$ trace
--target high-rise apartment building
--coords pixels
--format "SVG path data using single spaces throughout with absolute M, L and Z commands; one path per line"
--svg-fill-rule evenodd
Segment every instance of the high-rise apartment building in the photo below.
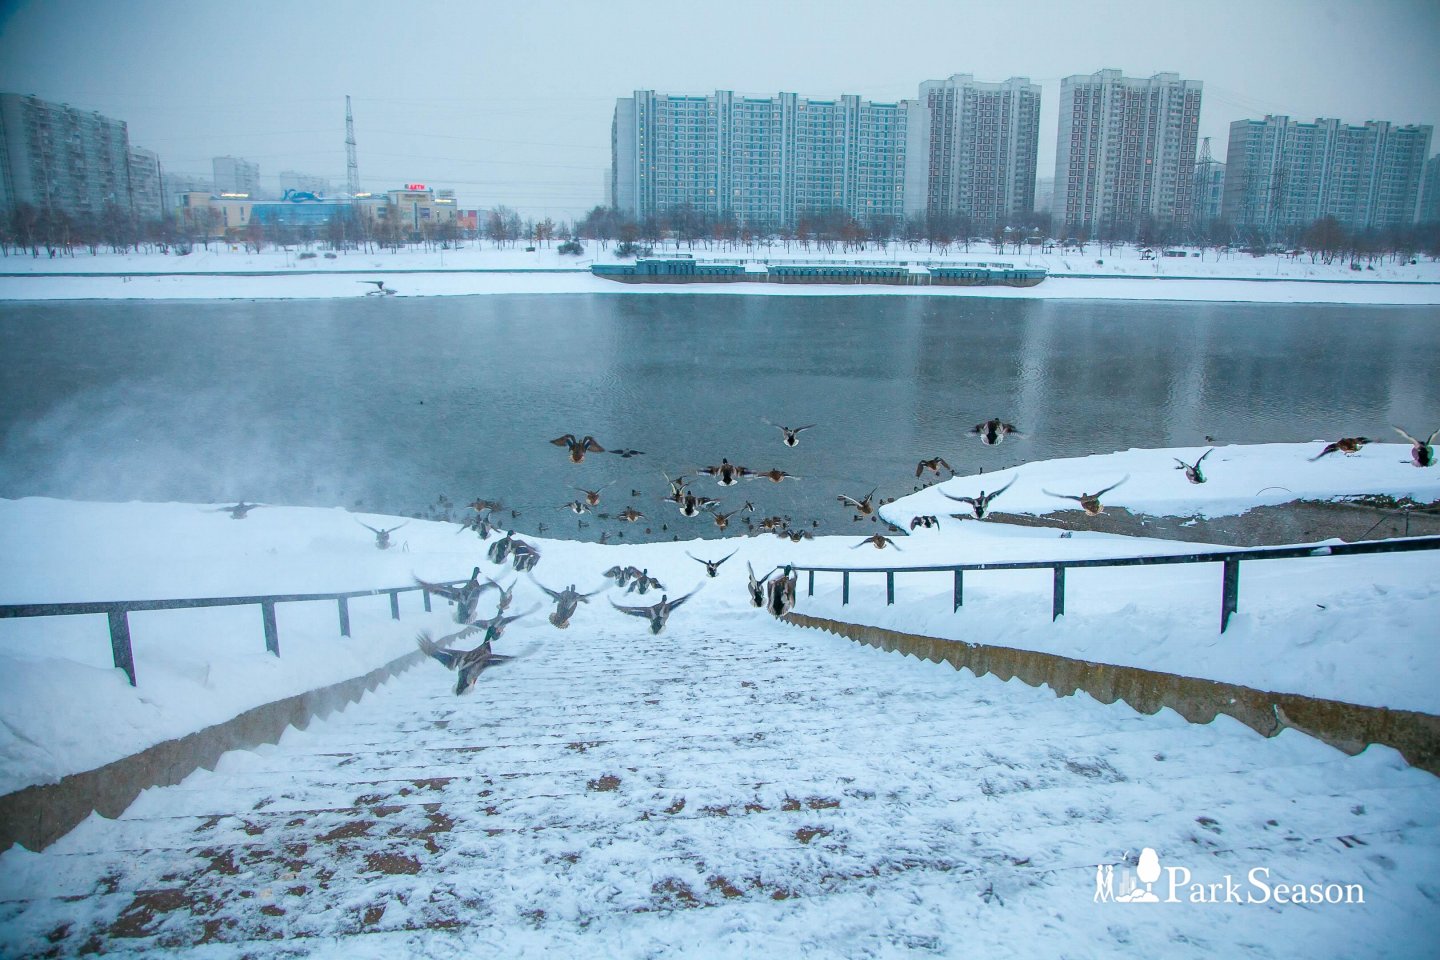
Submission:
M 917 121 L 911 125 L 910 151 L 925 160 L 917 172 L 921 181 L 906 184 L 910 215 L 969 217 L 977 225 L 1004 224 L 1035 210 L 1036 175 L 1041 87 L 1025 78 L 1012 78 L 1002 83 L 977 82 L 970 74 L 955 74 L 945 80 L 923 82 L 920 87 Z
M 1423 177 L 1417 222 L 1431 224 L 1440 223 L 1440 153 L 1426 161 Z
M 1123 77 L 1119 70 L 1102 70 L 1090 75 L 1064 77 L 1061 87 L 1053 212 L 1055 223 L 1070 232 L 1084 230 L 1093 233 L 1122 230 L 1147 220 L 1164 224 L 1187 224 L 1193 212 L 1192 194 L 1202 82 L 1182 80 L 1176 73 L 1161 73 L 1147 79 Z
M 1301 124 L 1285 116 L 1268 116 L 1263 120 L 1238 120 L 1230 126 L 1223 214 L 1232 224 L 1273 228 L 1302 227 L 1328 216 L 1351 228 L 1409 224 L 1415 220 L 1421 180 L 1433 130 L 1429 125 L 1400 126 L 1371 120 L 1360 127 L 1329 118 Z
M 131 146 L 128 153 L 129 165 L 131 206 L 135 217 L 141 221 L 151 221 L 161 219 L 164 213 L 162 172 L 158 153 L 143 148 Z
M 791 226 L 806 218 L 840 210 L 865 224 L 904 216 L 907 125 L 916 106 L 913 102 L 875 103 L 850 95 L 830 100 L 814 99 L 787 92 L 765 98 L 742 97 L 726 90 L 696 97 L 637 90 L 633 97 L 617 99 L 612 128 L 613 204 L 626 215 L 639 219 L 684 208 L 715 216 L 732 215 L 742 223 L 772 227 Z
M 217 193 L 243 194 L 251 198 L 260 196 L 259 181 L 259 165 L 239 158 L 227 156 L 213 158 L 212 163 L 214 186 Z
M 82 219 L 98 217 L 109 203 L 129 212 L 131 208 L 130 153 L 126 123 L 96 113 L 17 94 L 0 94 L 0 208 L 8 210 L 25 203 L 39 211 L 63 213 Z

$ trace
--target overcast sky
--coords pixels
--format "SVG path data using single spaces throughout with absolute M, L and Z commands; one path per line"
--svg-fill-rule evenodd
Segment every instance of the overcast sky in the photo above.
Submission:
M 791 91 L 821 99 L 849 93 L 884 102 L 916 97 L 919 82 L 964 72 L 989 81 L 1024 75 L 1043 85 L 1039 176 L 1052 176 L 1059 78 L 1114 67 L 1133 77 L 1169 70 L 1204 83 L 1201 131 L 1223 161 L 1229 121 L 1271 114 L 1440 125 L 1440 0 L 1101 0 L 953 2 L 750 2 L 493 2 L 236 0 L 0 0 L 0 89 L 99 111 L 128 123 L 131 143 L 158 151 L 167 170 L 208 175 L 212 156 L 232 154 L 260 163 L 262 182 L 273 188 L 282 168 L 311 172 L 345 185 L 344 96 L 353 96 L 361 185 L 377 191 L 416 181 L 456 189 L 464 206 L 508 205 L 528 215 L 570 219 L 602 201 L 614 101 L 638 88 L 677 93 Z

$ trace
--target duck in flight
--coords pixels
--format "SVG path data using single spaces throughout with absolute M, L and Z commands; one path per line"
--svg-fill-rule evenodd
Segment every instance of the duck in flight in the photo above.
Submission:
M 695 595 L 699 588 L 673 601 L 663 594 L 661 600 L 655 604 L 647 607 L 618 605 L 611 601 L 613 607 L 619 611 L 628 615 L 647 618 L 650 622 L 650 632 L 657 635 L 662 632 L 672 612 Z
M 457 623 L 466 624 L 472 622 L 479 598 L 487 590 L 493 587 L 499 589 L 498 584 L 487 578 L 485 584 L 481 584 L 480 569 L 477 565 L 473 570 L 470 579 L 460 586 L 430 583 L 415 577 L 415 583 L 428 593 L 440 596 L 455 604 L 456 608 L 454 618 Z
M 1433 445 L 1436 439 L 1440 434 L 1440 429 L 1431 434 L 1427 440 L 1423 441 L 1411 436 L 1399 427 L 1391 426 L 1395 431 L 1412 444 L 1411 455 L 1411 461 L 1417 467 L 1429 467 L 1436 463 Z
M 954 472 L 946 460 L 940 457 L 936 457 L 928 460 L 920 460 L 917 464 L 915 472 L 915 477 L 920 477 L 925 470 L 930 470 L 938 476 L 942 468 L 946 470 L 953 476 Z
M 901 550 L 892 539 L 881 534 L 877 533 L 860 541 L 859 543 L 852 545 L 852 549 L 867 545 L 873 546 L 877 549 L 884 549 L 887 545 L 897 550 Z
M 357 523 L 374 533 L 376 538 L 376 547 L 381 550 L 386 550 L 392 545 L 390 535 L 395 531 L 406 525 L 409 521 L 390 528 L 382 529 L 377 529 L 357 520 Z
M 954 501 L 966 503 L 971 506 L 975 519 L 983 520 L 989 511 L 990 503 L 1011 487 L 1017 478 L 1013 476 L 1009 483 L 997 490 L 988 494 L 982 489 L 977 497 L 954 496 L 941 491 L 942 495 Z
M 766 422 L 780 430 L 783 436 L 783 443 L 788 447 L 793 447 L 797 446 L 799 441 L 798 434 L 803 431 L 813 428 L 816 424 L 807 425 L 796 427 L 789 427 L 774 423 L 766 420 Z
M 549 615 L 549 621 L 560 630 L 568 628 L 570 620 L 578 608 L 579 603 L 588 603 L 588 598 L 602 592 L 603 588 L 587 593 L 578 593 L 573 582 L 562 591 L 553 591 L 532 578 L 532 582 L 556 603 L 556 610 Z
M 474 623 L 461 630 L 442 638 L 439 643 L 432 641 L 428 634 L 423 632 L 416 639 L 421 651 L 439 662 L 448 669 L 458 673 L 454 694 L 462 695 L 470 690 L 487 667 L 510 660 L 511 656 L 497 655 L 492 652 L 493 637 L 488 630 L 483 641 L 478 647 L 468 651 L 449 649 L 446 645 L 466 638 L 483 629 Z
M 571 463 L 578 463 L 582 462 L 587 452 L 606 452 L 592 436 L 587 435 L 578 441 L 573 434 L 568 433 L 549 441 L 553 445 L 567 447 Z
M 1208 450 L 1203 454 L 1192 464 L 1175 457 L 1177 465 L 1175 469 L 1183 469 L 1187 481 L 1193 484 L 1202 484 L 1208 481 L 1200 467 L 1201 462 L 1213 452 L 1213 448 Z
M 1325 446 L 1321 452 L 1314 457 L 1310 458 L 1311 463 L 1334 452 L 1341 452 L 1348 456 L 1356 455 L 1362 447 L 1372 442 L 1368 437 L 1346 437 Z
M 250 511 L 264 505 L 256 503 L 247 503 L 243 501 L 231 506 L 216 508 L 210 512 L 225 512 L 229 513 L 232 519 L 241 520 L 246 519 Z
M 687 551 L 685 555 L 705 566 L 707 578 L 716 578 L 718 575 L 718 569 L 722 564 L 735 555 L 736 551 L 719 560 L 714 561 L 710 561 L 695 557 Z
M 837 496 L 837 501 L 851 506 L 862 516 L 871 516 L 874 512 L 873 498 L 877 488 L 875 488 L 863 498 L 858 500 L 844 495 Z
M 366 296 L 389 296 L 396 295 L 397 291 L 386 286 L 384 280 L 366 280 L 357 282 L 372 284 L 377 288 L 367 292 Z
M 1079 496 L 1058 494 L 1042 488 L 1043 492 L 1051 496 L 1077 501 L 1088 516 L 1097 516 L 1104 513 L 1104 508 L 1099 499 L 1103 495 L 1118 487 L 1129 479 L 1128 474 L 1119 481 L 1094 493 L 1083 493 Z
M 990 445 L 999 445 L 1008 435 L 1022 436 L 1013 424 L 1001 420 L 996 417 L 973 426 L 969 432 L 977 435 L 983 444 Z

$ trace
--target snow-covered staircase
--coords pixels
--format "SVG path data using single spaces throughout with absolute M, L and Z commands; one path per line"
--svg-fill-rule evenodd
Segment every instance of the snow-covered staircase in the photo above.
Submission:
M 1373 937 L 1440 928 L 1440 783 L 1378 749 L 1353 759 L 1292 731 L 1267 741 L 1228 719 L 1194 727 L 1168 711 L 1156 716 L 949 670 L 782 625 L 750 609 L 716 604 L 678 612 L 663 635 L 587 607 L 564 633 L 540 624 L 513 627 L 496 650 L 523 656 L 486 673 L 469 696 L 451 695 L 452 676 L 428 661 L 337 715 L 266 749 L 232 754 L 178 786 L 148 791 L 116 822 L 95 817 L 39 855 L 16 849 L 0 857 L 0 955 L 72 955 L 95 949 L 187 950 L 206 956 L 300 953 L 415 955 L 488 946 L 509 957 L 546 951 L 635 956 L 676 951 L 869 954 L 908 949 L 1053 955 L 1078 943 L 1129 945 L 1149 956 L 1267 954 L 1258 944 L 1312 945 L 1321 954 L 1382 954 Z M 1094 902 L 1096 866 L 1148 846 L 1205 881 L 1266 865 L 1275 881 L 1364 883 L 1366 905 L 1135 906 Z M 1245 910 L 1244 923 L 1216 923 L 1220 910 Z

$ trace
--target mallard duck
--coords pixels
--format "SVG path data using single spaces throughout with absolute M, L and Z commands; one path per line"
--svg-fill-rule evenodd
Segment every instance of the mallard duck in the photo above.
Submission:
M 533 613 L 540 608 L 537 605 L 521 613 L 508 616 L 498 611 L 495 616 L 488 619 L 475 619 L 470 622 L 469 626 L 477 627 L 486 631 L 489 639 L 498 640 L 502 635 L 506 627 L 510 624 Z
M 484 514 L 477 514 L 462 521 L 460 529 L 455 532 L 459 533 L 468 530 L 474 530 L 482 540 L 488 540 L 489 535 L 497 529 L 490 521 L 489 517 Z
M 245 519 L 250 511 L 265 505 L 257 503 L 247 503 L 243 501 L 231 506 L 222 507 L 213 509 L 211 512 L 226 512 L 230 514 L 231 519 L 241 520 Z
M 493 637 L 487 630 L 485 638 L 479 646 L 469 651 L 458 651 L 445 648 L 441 645 L 467 638 L 482 629 L 476 625 L 470 625 L 460 631 L 443 637 L 438 644 L 430 639 L 428 633 L 418 634 L 417 642 L 421 651 L 439 662 L 448 669 L 457 671 L 458 675 L 454 693 L 460 696 L 472 688 L 480 675 L 488 666 L 510 660 L 511 656 L 497 655 L 492 652 Z
M 998 445 L 1009 435 L 1022 436 L 1013 424 L 994 418 L 975 425 L 969 432 L 977 435 L 983 444 L 990 445 Z
M 613 607 L 619 611 L 628 615 L 647 618 L 650 622 L 650 632 L 657 635 L 662 632 L 671 613 L 698 592 L 699 587 L 689 593 L 672 601 L 663 593 L 660 601 L 650 607 L 626 606 L 618 605 L 611 601 Z
M 938 519 L 933 515 L 916 515 L 910 522 L 909 529 L 912 531 L 918 528 L 923 528 L 927 529 L 939 527 Z
M 920 477 L 925 470 L 930 470 L 938 476 L 942 467 L 953 476 L 954 472 L 946 460 L 940 457 L 936 457 L 926 460 L 920 460 L 917 464 L 915 471 L 915 476 Z
M 1200 463 L 1214 451 L 1210 449 L 1203 454 L 1192 464 L 1175 457 L 1177 465 L 1175 469 L 1183 469 L 1187 480 L 1193 484 L 1202 484 L 1206 482 L 1206 478 L 1200 468 Z
M 867 545 L 871 545 L 877 549 L 884 549 L 887 545 L 897 550 L 901 549 L 888 537 L 877 533 L 860 541 L 859 543 L 852 545 L 852 549 Z
M 765 606 L 768 612 L 777 617 L 782 616 L 793 608 L 795 604 L 797 578 L 791 566 L 787 565 L 782 570 L 780 576 L 768 582 L 766 586 L 766 601 Z
M 1310 460 L 1312 462 L 1337 451 L 1349 456 L 1356 454 L 1363 446 L 1373 442 L 1367 437 L 1346 437 L 1324 447 L 1322 451 Z
M 549 441 L 552 445 L 568 447 L 569 458 L 573 464 L 582 462 L 587 452 L 605 452 L 604 448 L 598 444 L 592 436 L 587 435 L 577 441 L 575 436 L 569 433 Z
M 374 285 L 377 289 L 367 292 L 366 296 L 387 296 L 396 295 L 397 291 L 386 286 L 384 281 L 380 280 L 365 280 L 357 282 L 370 284 Z
M 786 479 L 801 479 L 801 477 L 779 469 L 772 469 L 768 471 L 753 473 L 752 477 L 758 479 L 762 478 L 767 479 L 775 483 L 779 483 Z
M 506 563 L 516 541 L 513 532 L 506 532 L 505 536 L 490 546 L 487 554 L 491 562 L 498 564 Z
M 715 579 L 718 575 L 718 569 L 722 564 L 735 555 L 736 551 L 717 561 L 713 561 L 703 560 L 694 556 L 686 550 L 686 555 L 697 562 L 700 562 L 705 567 L 707 577 Z
M 766 584 L 768 580 L 778 567 L 774 568 L 763 577 L 757 578 L 749 561 L 747 561 L 748 581 L 748 592 L 752 606 L 759 608 L 766 605 Z
M 376 538 L 376 548 L 383 550 L 388 549 L 391 545 L 390 534 L 408 524 L 409 521 L 387 529 L 377 529 L 357 520 L 357 523 L 374 533 Z
M 499 501 L 478 498 L 467 505 L 468 507 L 477 512 L 498 512 L 503 510 L 503 504 Z
M 805 425 L 798 427 L 789 427 L 774 423 L 767 420 L 763 421 L 780 430 L 783 436 L 783 443 L 789 447 L 794 447 L 798 445 L 798 434 L 805 430 L 813 428 L 816 424 Z
M 634 522 L 641 519 L 645 519 L 646 515 L 631 506 L 628 506 L 616 516 L 620 519 L 627 522 Z
M 649 576 L 647 569 L 633 572 L 631 576 L 631 581 L 626 591 L 627 594 L 632 593 L 643 595 L 653 589 L 665 590 L 662 583 L 655 578 Z
M 440 596 L 455 604 L 456 608 L 454 618 L 457 623 L 467 624 L 472 621 L 479 598 L 484 592 L 492 587 L 499 588 L 497 584 L 487 578 L 483 585 L 480 581 L 480 569 L 477 565 L 473 570 L 470 579 L 459 587 L 443 584 L 434 584 L 415 578 L 416 584 L 422 588 L 425 592 Z
M 874 512 L 873 498 L 877 488 L 875 488 L 863 498 L 858 500 L 844 495 L 837 496 L 837 501 L 852 507 L 862 516 L 871 516 Z
M 808 539 L 813 539 L 814 535 L 810 530 L 799 528 L 788 528 L 782 530 L 776 531 L 777 535 L 788 538 L 792 543 L 798 543 Z
M 699 472 L 716 478 L 718 484 L 722 486 L 730 486 L 735 484 L 741 479 L 751 476 L 754 472 L 745 467 L 730 463 L 727 458 L 722 458 L 721 464 L 702 468 Z
M 976 520 L 983 520 L 989 511 L 989 507 L 991 502 L 1011 487 L 1017 478 L 1013 476 L 1009 483 L 997 490 L 988 494 L 982 489 L 977 497 L 973 498 L 969 497 L 956 496 L 940 491 L 945 497 L 954 501 L 967 503 L 971 506 Z
M 1411 436 L 1399 427 L 1391 426 L 1394 430 L 1412 444 L 1411 454 L 1411 461 L 1417 467 L 1428 467 L 1434 465 L 1436 461 L 1432 445 L 1440 434 L 1440 429 L 1431 434 L 1428 439 L 1423 442 Z
M 1105 512 L 1099 500 L 1100 497 L 1121 485 L 1128 480 L 1128 474 L 1119 481 L 1093 494 L 1083 492 L 1080 496 L 1058 494 L 1041 488 L 1048 495 L 1077 501 L 1088 516 L 1097 516 Z
M 540 552 L 536 547 L 522 540 L 515 540 L 511 548 L 513 568 L 518 571 L 527 571 L 533 569 L 538 563 L 541 557 Z
M 564 504 L 559 505 L 556 509 L 567 509 L 578 515 L 590 512 L 591 504 L 578 499 Z
M 575 488 L 584 494 L 583 500 L 586 505 L 591 507 L 599 505 L 601 497 L 601 492 L 616 481 L 612 481 L 595 490 L 589 490 L 582 488 Z
M 560 630 L 568 628 L 570 620 L 578 608 L 579 603 L 588 603 L 588 598 L 602 591 L 603 587 L 589 593 L 578 593 L 573 582 L 560 592 L 553 591 L 532 578 L 532 582 L 556 602 L 556 610 L 549 615 L 549 621 Z
M 727 529 L 730 518 L 740 511 L 736 510 L 728 513 L 721 513 L 717 512 L 711 515 L 718 529 L 722 531 Z
M 615 449 L 607 451 L 623 458 L 630 458 L 635 456 L 644 455 L 643 451 L 632 449 Z

